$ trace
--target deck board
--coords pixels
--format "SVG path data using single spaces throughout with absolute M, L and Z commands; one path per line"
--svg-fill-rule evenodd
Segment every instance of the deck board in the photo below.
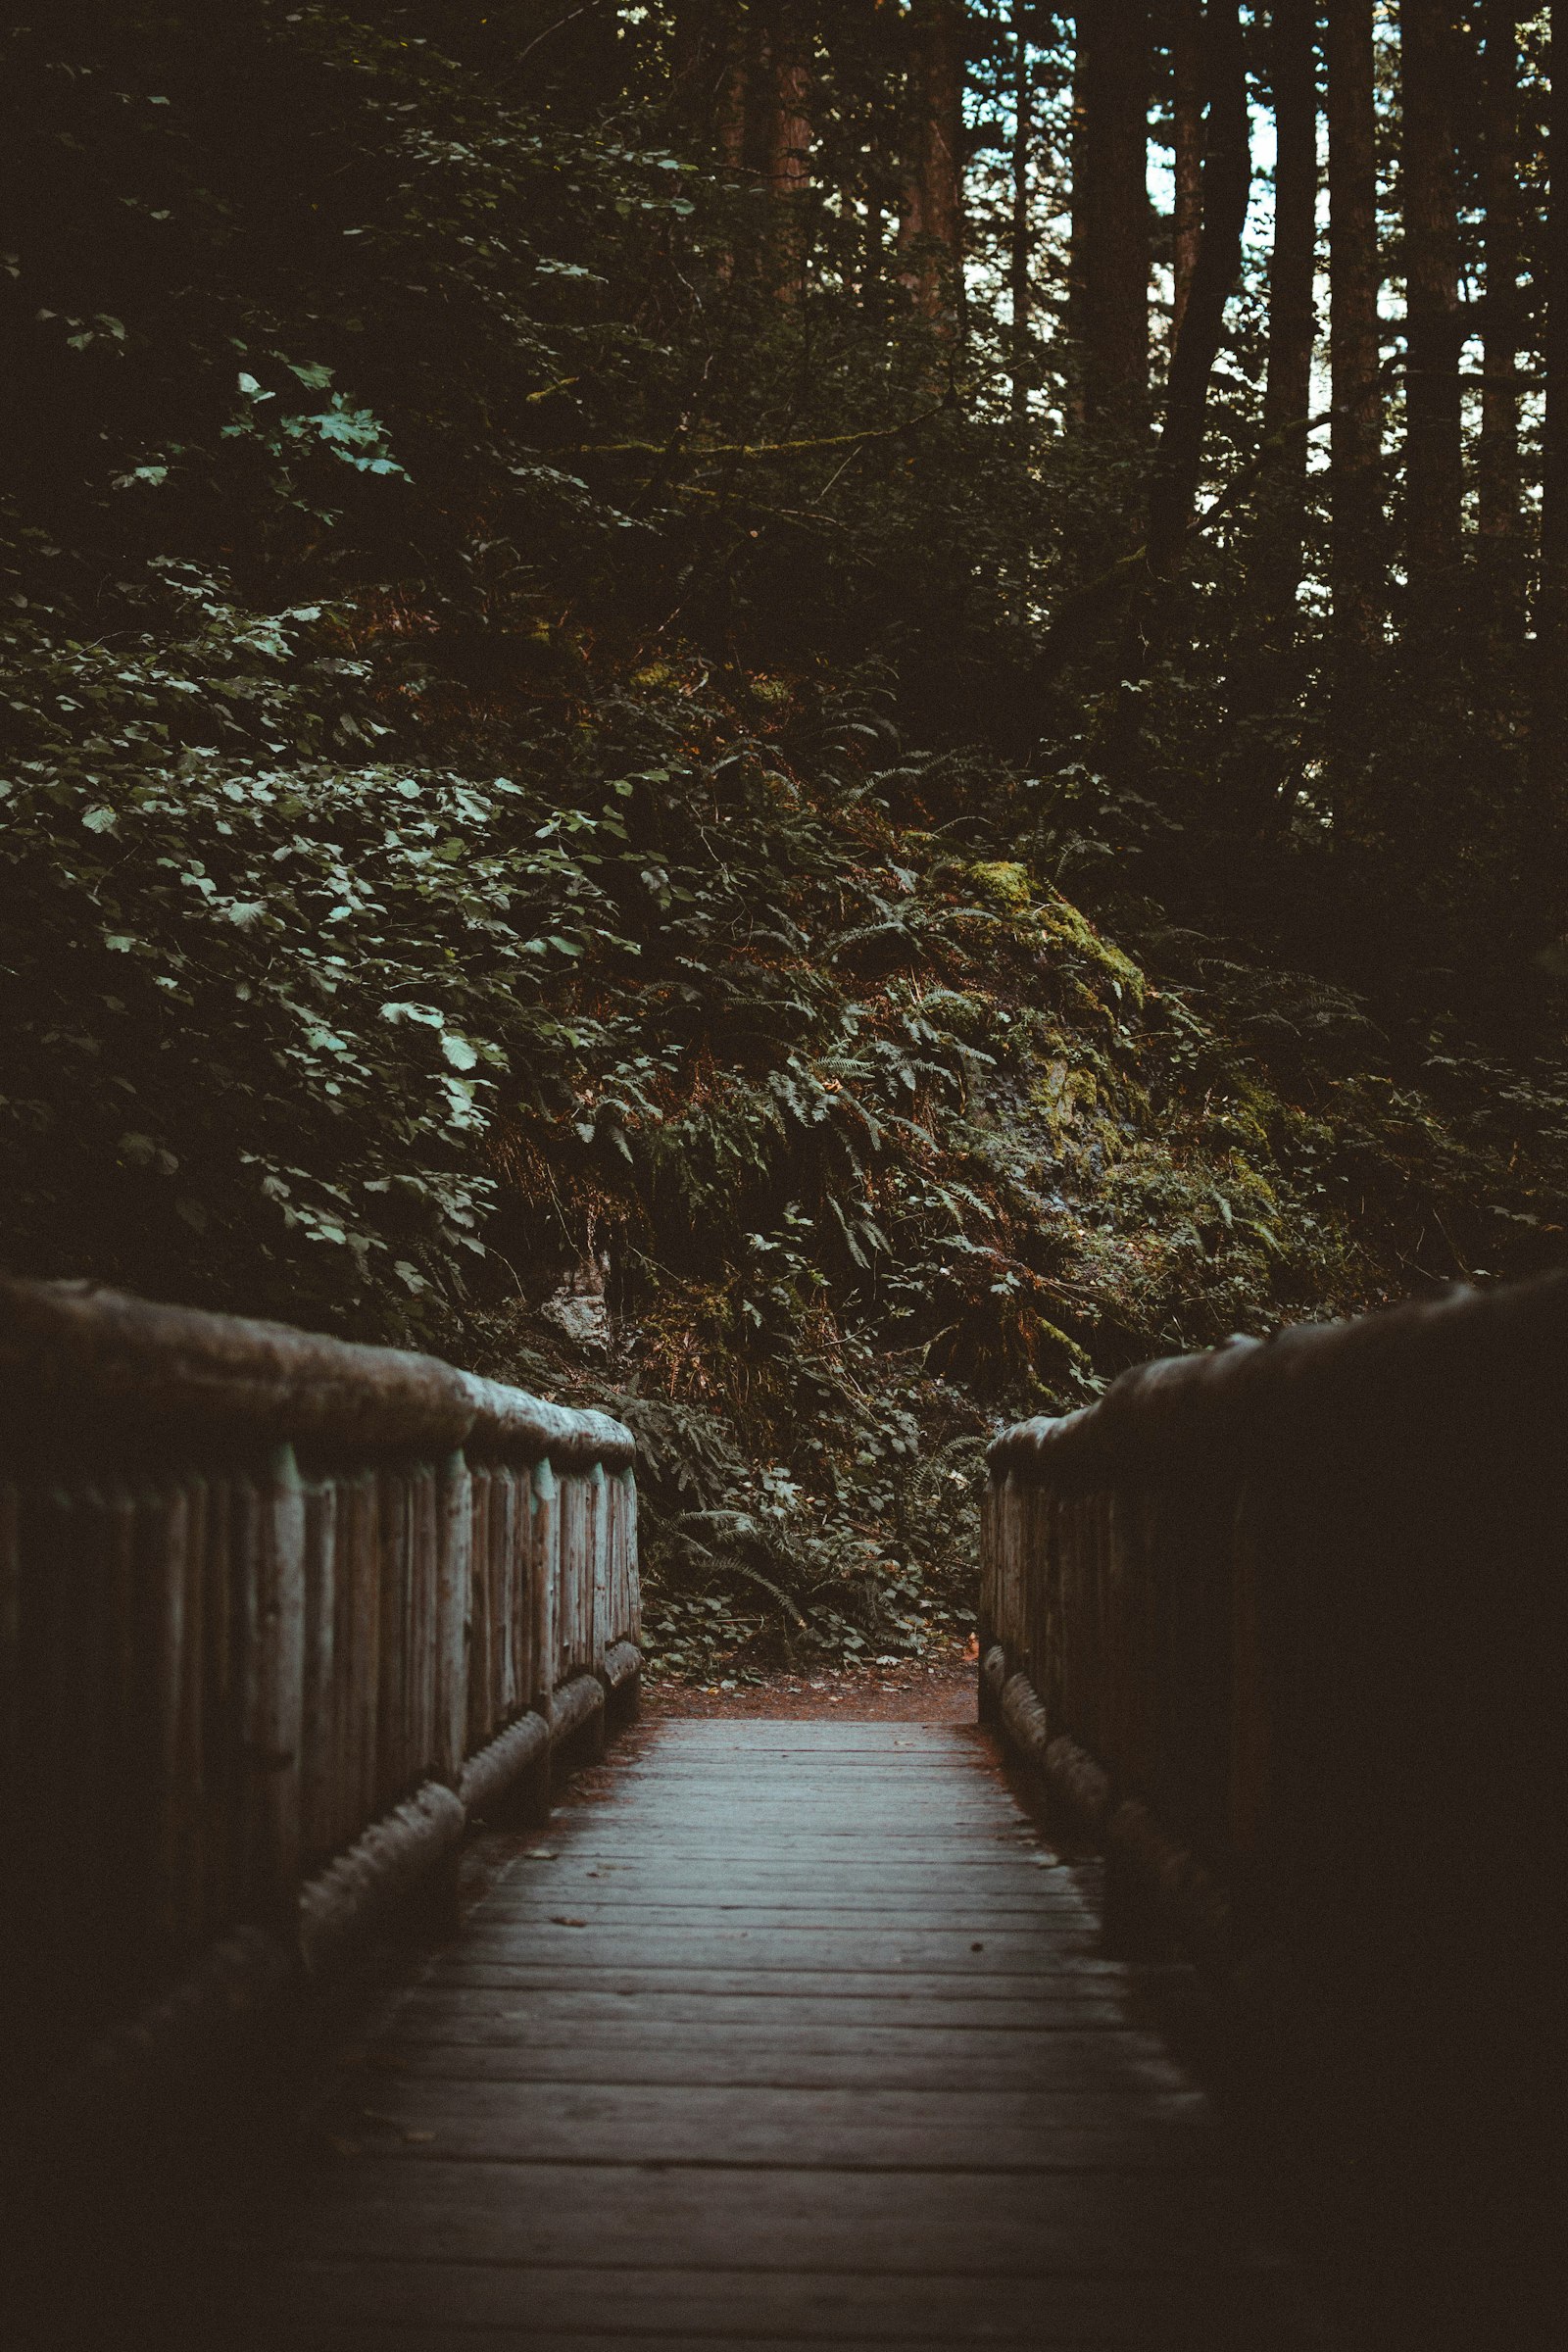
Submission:
M 311 2176 L 250 2223 L 237 2249 L 249 2344 L 434 2352 L 506 2340 L 619 2352 L 635 2347 L 934 2346 L 1293 2346 L 1326 2342 L 1263 2233 L 1206 2101 L 1129 2002 L 1137 1975 L 1106 1960 L 1075 1873 L 1054 1867 L 978 1738 L 955 1726 L 733 1722 L 662 1726 L 504 1869 L 458 1935 L 387 2000 L 368 2042 L 350 2053 L 320 2116 Z

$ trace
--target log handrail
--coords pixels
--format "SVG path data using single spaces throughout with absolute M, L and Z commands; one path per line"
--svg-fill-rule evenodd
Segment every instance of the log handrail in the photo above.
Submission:
M 0 1785 L 5 1839 L 0 1945 L 7 2087 L 22 2096 L 71 2072 L 121 2075 L 162 2038 L 326 1969 L 394 1899 L 449 1874 L 468 1819 L 545 1797 L 551 1750 L 628 1703 L 640 1662 L 633 1437 L 608 1415 L 561 1407 L 417 1353 L 347 1344 L 273 1324 L 151 1303 L 93 1286 L 0 1279 Z
M 1106 1925 L 1112 1950 L 1197 1961 L 1293 2130 L 1313 2122 L 1351 2159 L 1474 2183 L 1489 2162 L 1511 2180 L 1526 2149 L 1544 2162 L 1543 2082 L 1562 2057 L 1554 1891 L 1567 1854 L 1561 1724 L 1568 1565 L 1568 1275 L 1559 1274 L 1169 1359 L 1128 1372 L 1080 1413 L 1020 1423 L 992 1444 L 983 1517 L 982 1704 L 1039 1775 L 1060 1824 L 1106 1852 Z

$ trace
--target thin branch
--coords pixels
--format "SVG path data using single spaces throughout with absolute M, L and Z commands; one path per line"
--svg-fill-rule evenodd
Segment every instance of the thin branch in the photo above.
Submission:
M 898 437 L 941 413 L 946 404 L 941 403 L 894 425 L 827 436 L 756 444 L 688 445 L 694 458 L 726 457 L 747 458 L 847 447 L 881 438 Z M 612 454 L 641 454 L 667 455 L 670 444 L 640 439 L 609 444 L 582 444 L 565 447 L 556 454 L 568 455 Z
M 585 14 L 590 13 L 601 4 L 601 0 L 582 0 L 582 5 L 572 9 L 544 29 L 525 45 L 513 62 L 513 70 L 519 68 L 529 55 L 556 32 L 564 28 L 566 24 Z

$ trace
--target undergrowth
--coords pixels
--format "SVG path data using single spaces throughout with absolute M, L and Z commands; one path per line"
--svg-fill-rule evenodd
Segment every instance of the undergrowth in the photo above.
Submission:
M 258 613 L 193 566 L 153 562 L 90 644 L 30 599 L 8 627 L 16 747 L 0 842 L 9 1076 L 5 1138 L 14 1263 L 447 1350 L 491 1371 L 621 1410 L 641 1440 L 654 1653 L 670 1671 L 913 1654 L 965 1637 L 980 1447 L 999 1414 L 1078 1405 L 1129 1360 L 1370 1302 L 1417 1284 L 1528 1264 L 1560 1227 L 1564 1097 L 1542 1077 L 1483 1067 L 1447 1040 L 1382 1037 L 1353 998 L 1144 915 L 1134 952 L 1106 935 L 1017 851 L 1038 838 L 1037 787 L 979 752 L 917 757 L 901 744 L 875 681 L 713 676 L 695 655 L 623 673 L 583 659 L 575 685 L 488 712 L 458 761 L 412 715 L 405 655 L 353 604 Z
M 1379 1013 L 1340 983 L 1219 933 L 1203 811 L 1216 693 L 1154 698 L 1144 748 L 1187 814 L 1095 772 L 1093 711 L 1032 682 L 1042 621 L 1070 567 L 1057 517 L 1116 499 L 1067 436 L 1021 445 L 977 343 L 967 381 L 892 291 L 879 311 L 829 251 L 798 312 L 746 271 L 747 194 L 661 140 L 662 12 L 623 12 L 626 90 L 607 104 L 511 72 L 512 20 L 451 6 L 438 45 L 416 11 L 242 0 L 230 12 L 66 9 L 7 35 L 4 455 L 13 478 L 0 514 L 0 1166 L 10 1265 L 446 1352 L 482 1370 L 623 1412 L 640 1439 L 650 1638 L 660 1667 L 707 1675 L 960 1648 L 969 1630 L 978 1465 L 1000 1416 L 1079 1405 L 1129 1361 L 1468 1276 L 1524 1270 L 1561 1254 L 1568 1078 L 1478 1048 L 1458 1014 Z

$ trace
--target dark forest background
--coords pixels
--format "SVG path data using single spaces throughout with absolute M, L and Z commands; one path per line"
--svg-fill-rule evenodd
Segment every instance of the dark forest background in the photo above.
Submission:
M 1567 1218 L 1568 282 L 1546 9 L 1102 3 L 1090 12 L 940 0 L 739 0 L 81 7 L 3 13 L 0 924 L 0 1162 L 8 1263 L 441 1350 L 559 1396 L 617 1401 L 643 1438 L 662 1662 L 734 1679 L 772 1654 L 901 1658 L 963 1639 L 978 1448 L 999 1413 L 1070 1406 L 1147 1353 L 1558 1261 Z

